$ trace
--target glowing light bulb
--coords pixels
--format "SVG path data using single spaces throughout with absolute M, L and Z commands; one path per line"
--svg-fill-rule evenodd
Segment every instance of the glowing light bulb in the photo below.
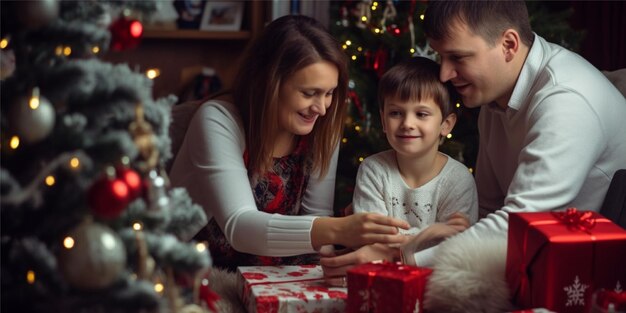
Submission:
M 361 131 L 361 127 L 358 125 L 357 125 L 353 128 L 358 132 L 360 132 Z
M 452 137 L 452 134 L 448 134 L 446 137 L 449 139 L 453 138 Z
M 348 142 L 348 139 L 346 138 L 342 138 L 342 143 L 344 143 L 344 144 Z
M 49 186 L 53 186 L 55 183 L 55 177 L 51 175 L 50 175 L 45 178 L 45 184 Z
M 63 46 L 59 45 L 61 46 L 57 46 L 55 49 L 55 53 L 58 57 L 59 56 L 63 54 Z
M 63 246 L 67 249 L 72 249 L 74 247 L 75 243 L 74 239 L 72 237 L 68 236 L 69 237 L 65 237 L 63 241 Z
M 377 6 L 373 5 L 372 4 L 371 10 L 374 11 L 377 9 Z
M 353 43 L 349 40 L 346 40 L 345 44 L 348 46 L 349 46 Z
M 16 149 L 19 147 L 20 141 L 19 137 L 17 136 L 12 136 L 9 143 L 10 148 L 15 150 Z
M 96 46 L 93 46 L 92 49 L 92 53 L 97 54 L 100 52 L 100 47 Z
M 456 103 L 456 107 L 459 108 L 460 108 L 461 104 L 460 103 Z
M 357 51 L 361 52 L 363 49 L 362 47 L 357 47 Z
M 424 20 L 424 14 L 422 14 L 419 16 L 420 20 Z
M 343 46 L 342 44 L 342 47 L 345 51 L 348 47 L 348 46 L 344 44 Z
M 164 285 L 161 283 L 156 283 L 154 286 L 154 290 L 158 293 L 162 293 L 164 289 Z
M 359 157 L 358 160 L 359 162 L 363 162 L 364 158 L 365 157 Z
M 473 168 L 468 168 L 469 172 L 472 173 L 473 173 L 474 169 L 473 171 Z
M 39 95 L 39 89 L 38 87 L 34 87 L 32 91 L 31 97 L 29 101 L 29 106 L 32 110 L 36 110 L 39 106 L 40 102 Z
M 80 165 L 80 161 L 77 157 L 73 157 L 72 159 L 71 157 L 70 163 L 70 167 L 75 169 L 79 167 Z
M 353 61 L 357 59 L 357 56 L 356 55 L 352 55 L 351 58 Z
M 0 41 L 0 47 L 1 49 L 5 49 L 7 47 L 9 42 L 7 38 L 2 38 Z
M 409 50 L 411 54 L 415 53 L 415 49 L 413 48 L 412 48 Z
M 381 33 L 381 30 L 378 28 L 374 28 L 374 32 L 377 34 Z
M 367 22 L 367 17 L 366 16 L 362 16 L 361 19 L 362 22 Z
M 29 284 L 33 284 L 35 282 L 36 278 L 35 272 L 32 270 L 28 270 L 26 275 L 26 279 Z
M 72 51 L 71 47 L 68 46 L 63 49 L 63 53 L 66 57 L 67 56 L 71 55 Z
M 134 222 L 132 228 L 133 226 L 133 229 L 137 231 L 142 230 L 142 228 L 143 228 L 141 223 L 139 222 Z
M 160 70 L 156 68 L 152 68 L 154 69 L 149 69 L 146 71 L 146 75 L 149 79 L 153 79 L 159 76 L 160 76 Z
M 206 251 L 207 247 L 206 248 L 206 244 L 202 243 L 197 243 L 196 245 L 196 249 L 199 253 L 200 252 Z

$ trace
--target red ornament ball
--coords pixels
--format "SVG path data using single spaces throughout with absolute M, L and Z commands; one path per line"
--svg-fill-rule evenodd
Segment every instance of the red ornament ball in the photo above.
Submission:
M 121 51 L 134 48 L 138 46 L 143 32 L 143 25 L 137 20 L 121 17 L 111 24 L 109 28 L 111 35 L 111 43 L 110 47 L 112 51 Z
M 88 202 L 92 211 L 97 217 L 105 219 L 112 219 L 118 217 L 131 201 L 129 187 L 123 180 L 118 178 L 112 179 L 104 177 L 97 180 L 91 187 L 88 193 Z
M 117 177 L 123 181 L 127 185 L 129 192 L 129 199 L 134 200 L 142 194 L 143 190 L 143 184 L 142 180 L 140 176 L 137 172 L 132 169 L 128 168 L 117 168 L 116 173 Z
M 402 35 L 402 32 L 400 28 L 397 24 L 392 24 L 387 26 L 387 31 L 392 35 L 398 37 Z

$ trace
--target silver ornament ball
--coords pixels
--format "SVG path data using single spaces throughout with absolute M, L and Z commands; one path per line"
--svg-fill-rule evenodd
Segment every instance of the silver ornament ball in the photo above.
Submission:
M 42 96 L 38 96 L 39 100 L 38 106 L 34 109 L 30 106 L 31 96 L 23 96 L 18 99 L 11 110 L 11 128 L 24 142 L 32 144 L 40 141 L 48 136 L 53 130 L 55 123 L 55 111 L 53 106 L 48 99 Z
M 114 231 L 103 225 L 89 221 L 85 221 L 69 232 L 65 238 L 58 257 L 60 271 L 67 282 L 72 286 L 76 288 L 90 290 L 106 288 L 119 279 L 126 265 L 126 251 L 122 241 Z

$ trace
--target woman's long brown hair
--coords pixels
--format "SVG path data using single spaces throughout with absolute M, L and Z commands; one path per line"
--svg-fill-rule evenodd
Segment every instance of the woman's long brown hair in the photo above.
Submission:
M 312 144 L 309 150 L 313 161 L 313 169 L 319 171 L 322 177 L 327 173 L 332 155 L 341 138 L 346 110 L 346 103 L 348 79 L 347 59 L 338 42 L 319 22 L 310 17 L 298 15 L 288 15 L 271 22 L 248 48 L 234 83 L 233 94 L 234 102 L 240 112 L 245 130 L 246 144 L 248 155 L 248 169 L 251 173 L 260 175 L 271 169 L 273 141 L 278 131 L 278 96 L 281 83 L 302 68 L 321 61 L 327 61 L 335 65 L 338 71 L 338 86 L 334 91 L 331 105 L 325 116 L 318 118 L 309 139 Z

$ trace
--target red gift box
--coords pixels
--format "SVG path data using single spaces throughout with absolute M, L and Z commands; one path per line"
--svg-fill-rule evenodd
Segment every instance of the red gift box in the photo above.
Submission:
M 387 262 L 372 262 L 351 268 L 347 273 L 348 291 L 347 313 L 361 312 L 382 313 L 388 312 L 393 313 L 402 313 L 423 312 L 423 298 L 428 277 L 432 274 L 432 269 Z
M 581 212 L 571 208 L 563 212 L 527 213 L 509 213 L 509 220 L 506 277 L 513 296 L 513 302 L 521 308 L 541 307 L 562 313 L 573 312 L 588 312 L 591 302 L 591 296 L 595 290 L 602 288 L 611 290 L 621 288 L 626 280 L 626 231 L 595 212 Z
M 238 287 L 240 297 L 249 313 L 282 313 L 294 312 L 303 313 L 307 312 L 324 313 L 342 313 L 345 309 L 347 295 L 346 288 L 328 286 L 324 282 L 322 268 L 317 265 L 302 265 L 298 266 L 256 266 L 238 267 L 239 276 Z

